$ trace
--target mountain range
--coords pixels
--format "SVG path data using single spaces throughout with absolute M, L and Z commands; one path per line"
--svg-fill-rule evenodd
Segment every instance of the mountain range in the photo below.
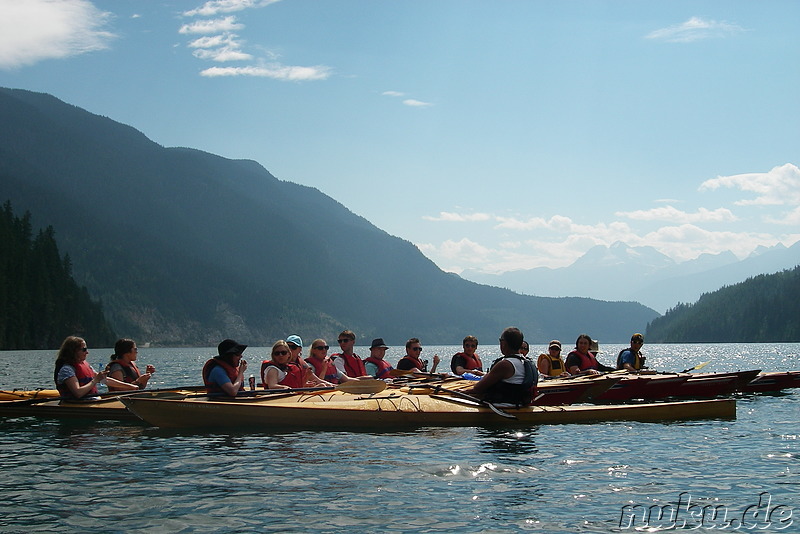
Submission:
M 597 245 L 569 266 L 555 269 L 545 268 L 511 271 L 500 274 L 489 274 L 471 270 L 463 272 L 461 276 L 474 282 L 507 288 L 523 294 L 556 297 L 566 295 L 575 295 L 604 300 L 636 301 L 663 313 L 681 303 L 694 303 L 704 294 L 718 289 L 723 286 L 741 282 L 752 276 L 774 273 L 800 265 L 800 240 L 789 247 L 779 244 L 772 247 L 760 247 L 741 261 L 730 251 L 717 254 L 704 254 L 693 260 L 677 262 L 650 247 L 631 247 L 619 241 L 610 246 Z
M 0 201 L 10 201 L 17 213 L 30 212 L 34 226 L 53 226 L 60 250 L 68 255 L 75 280 L 102 302 L 103 308 L 117 334 L 155 345 L 214 345 L 227 336 L 251 345 L 267 345 L 294 332 L 309 341 L 317 336 L 332 339 L 345 328 L 355 331 L 361 344 L 380 336 L 395 345 L 415 336 L 430 344 L 458 343 L 467 333 L 492 341 L 508 325 L 519 326 L 533 344 L 555 338 L 572 339 L 584 331 L 605 342 L 622 342 L 660 314 L 637 302 L 607 302 L 595 299 L 534 297 L 472 282 L 442 271 L 409 242 L 390 235 L 316 189 L 277 179 L 258 163 L 247 160 L 233 160 L 190 148 L 169 148 L 158 145 L 133 128 L 63 102 L 50 95 L 0 87 Z

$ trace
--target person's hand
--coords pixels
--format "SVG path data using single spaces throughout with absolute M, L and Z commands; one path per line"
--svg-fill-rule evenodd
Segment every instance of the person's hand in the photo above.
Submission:
M 104 370 L 105 371 L 98 372 L 93 378 L 93 379 L 95 383 L 99 383 L 103 382 L 106 378 L 108 374 L 108 372 Z
M 149 365 L 149 363 L 146 367 L 146 373 L 150 374 L 151 375 L 155 373 L 155 368 L 153 365 Z
M 441 360 L 441 359 L 438 354 L 434 354 L 433 358 L 433 362 L 434 366 L 438 364 Z
M 239 366 L 238 371 L 241 375 L 242 374 L 246 371 L 247 367 L 247 361 L 243 359 L 239 362 Z

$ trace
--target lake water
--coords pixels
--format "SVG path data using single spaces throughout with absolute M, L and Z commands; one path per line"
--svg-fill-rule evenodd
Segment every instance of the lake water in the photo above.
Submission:
M 32 418 L 0 418 L 0 459 L 3 493 L 0 509 L 0 532 L 484 532 L 652 532 L 677 528 L 701 530 L 800 532 L 800 389 L 780 394 L 741 396 L 736 420 L 669 423 L 609 423 L 582 425 L 538 426 L 510 431 L 484 428 L 430 428 L 395 433 L 165 431 L 137 423 L 39 420 Z M 765 371 L 800 370 L 800 344 L 678 345 L 644 345 L 649 366 L 663 370 L 682 370 L 711 359 L 704 372 L 760 368 Z M 214 349 L 139 349 L 139 363 L 156 365 L 153 387 L 199 384 L 199 369 Z M 0 352 L 0 389 L 50 387 L 55 351 Z M 425 347 L 423 355 L 442 354 L 444 367 L 458 346 Z M 90 348 L 89 360 L 96 368 L 105 364 L 112 350 Z M 245 353 L 254 370 L 269 350 L 249 347 Z M 622 345 L 607 345 L 599 360 L 609 363 Z M 484 363 L 499 355 L 495 347 L 480 349 Z M 387 358 L 394 363 L 404 351 L 393 347 Z M 545 347 L 533 346 L 531 355 Z

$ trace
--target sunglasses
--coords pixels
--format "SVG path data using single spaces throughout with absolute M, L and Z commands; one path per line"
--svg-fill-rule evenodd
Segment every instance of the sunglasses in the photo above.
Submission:
M 275 355 L 288 355 L 289 353 L 289 351 L 283 350 L 281 351 L 277 351 L 273 353 L 273 357 Z
M 318 349 L 329 350 L 330 347 L 327 345 L 323 345 L 325 346 L 315 346 L 314 349 Z
M 418 352 L 423 350 L 422 347 L 414 347 L 410 350 L 417 351 L 418 351 Z
M 559 347 L 549 347 L 549 351 L 550 350 L 560 351 L 562 349 Z
M 78 349 L 79 351 L 84 352 L 88 352 L 89 349 L 87 347 L 83 347 L 83 348 Z

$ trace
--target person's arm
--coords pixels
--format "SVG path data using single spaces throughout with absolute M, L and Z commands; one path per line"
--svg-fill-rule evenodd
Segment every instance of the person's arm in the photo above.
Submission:
M 87 394 L 101 381 L 107 377 L 107 372 L 103 371 L 94 375 L 91 380 L 91 381 L 81 386 L 76 376 L 74 375 L 66 378 L 63 382 L 67 387 L 75 398 L 82 398 Z
M 484 394 L 493 386 L 497 383 L 514 375 L 515 370 L 513 364 L 507 360 L 502 360 L 491 368 L 489 372 L 482 377 L 473 387 L 464 392 L 480 396 Z
M 271 366 L 267 368 L 266 373 L 264 378 L 264 382 L 266 385 L 266 389 L 290 389 L 289 386 L 284 385 L 279 383 L 279 378 L 278 369 L 275 367 Z
M 569 354 L 566 359 L 565 364 L 567 369 L 570 374 L 575 375 L 579 374 L 582 372 L 579 365 L 579 359 L 575 356 L 573 354 Z
M 540 354 L 537 361 L 537 368 L 541 375 L 546 376 L 550 376 L 551 367 L 550 360 L 548 356 L 544 354 Z
M 137 383 L 127 383 L 121 380 L 114 377 L 112 372 L 112 374 L 108 375 L 106 379 L 106 384 L 108 387 L 109 391 L 124 391 L 139 390 L 140 388 Z
M 220 384 L 220 386 L 224 393 L 231 397 L 235 397 L 238 393 L 242 386 L 244 379 L 244 374 L 246 370 L 247 366 L 247 362 L 245 360 L 241 360 L 238 367 L 238 372 L 236 380 L 234 382 L 230 382 L 230 381 Z
M 438 354 L 434 354 L 433 360 L 433 364 L 429 372 L 433 374 L 434 373 L 435 373 L 437 367 L 441 360 L 441 359 Z

